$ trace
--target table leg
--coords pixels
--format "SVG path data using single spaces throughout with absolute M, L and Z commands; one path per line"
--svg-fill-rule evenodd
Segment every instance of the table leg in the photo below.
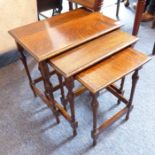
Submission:
M 96 144 L 97 132 L 97 114 L 98 102 L 96 98 L 97 98 L 96 95 L 91 93 L 92 98 L 91 107 L 92 105 L 93 119 L 93 129 L 91 133 L 91 135 L 93 139 L 93 146 L 97 145 Z
M 43 79 L 45 91 L 45 94 L 48 99 L 51 104 L 52 102 L 53 107 L 52 110 L 56 118 L 57 123 L 61 122 L 60 121 L 58 115 L 58 111 L 55 104 L 53 92 L 53 88 L 52 90 L 53 87 L 50 81 L 50 75 L 48 66 L 46 62 L 44 61 L 42 62 L 40 62 L 39 65 L 39 69 L 41 73 Z
M 70 105 L 71 115 L 72 119 L 72 123 L 71 123 L 73 130 L 73 135 L 76 136 L 77 134 L 76 127 L 77 129 L 78 124 L 75 119 L 75 115 L 74 102 L 74 95 L 73 91 L 74 85 L 74 80 L 71 76 L 70 78 L 65 79 L 67 89 L 68 89 L 67 99 Z
M 61 75 L 62 74 L 56 73 L 57 74 L 60 86 L 61 96 L 61 103 L 62 103 L 65 110 L 67 111 L 67 110 L 66 106 L 67 102 L 65 98 L 64 88 L 63 79 Z
M 140 70 L 137 69 L 132 76 L 132 86 L 130 96 L 128 106 L 127 104 L 128 109 L 126 117 L 126 120 L 130 119 L 129 118 L 130 109 L 132 104 L 135 91 L 136 85 L 138 81 L 139 77 L 138 72 Z
M 27 64 L 27 60 L 25 55 L 24 54 L 24 48 L 17 43 L 16 42 L 18 50 L 20 53 L 20 58 L 23 64 L 27 75 L 29 80 L 29 84 L 32 90 L 35 97 L 36 97 L 36 94 L 34 88 L 34 83 L 30 74 L 29 69 Z
M 139 28 L 141 20 L 142 14 L 144 10 L 146 0 L 138 0 L 137 6 L 136 13 L 134 21 L 134 24 L 132 34 L 136 36 L 138 33 Z
M 125 75 L 121 80 L 121 84 L 119 90 L 119 91 L 123 96 L 124 92 L 123 89 L 125 81 Z M 120 104 L 121 100 L 119 99 L 118 98 L 117 104 Z

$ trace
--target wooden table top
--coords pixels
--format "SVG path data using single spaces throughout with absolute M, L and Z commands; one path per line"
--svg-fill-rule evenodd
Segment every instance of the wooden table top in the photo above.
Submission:
M 47 18 L 47 19 L 36 22 L 22 26 L 9 31 L 9 32 L 15 39 L 22 38 L 22 37 L 31 35 L 37 33 L 41 31 L 44 31 L 45 27 L 45 24 L 48 22 L 50 26 L 50 27 L 54 27 L 63 23 L 70 22 L 68 21 L 74 20 L 88 15 L 92 12 L 90 11 L 89 11 L 83 8 L 78 8 L 80 9 L 76 9 L 65 13 L 59 14 L 56 16 L 52 16 L 51 18 Z
M 80 73 L 76 76 L 76 79 L 79 81 L 93 93 L 95 93 L 113 83 L 136 69 L 151 59 L 151 58 L 146 55 L 131 48 L 126 48 L 128 49 L 123 50 L 99 63 L 88 69 Z
M 57 23 L 60 23 L 60 18 L 58 19 L 57 16 L 53 17 L 49 20 L 45 20 L 42 22 L 38 22 L 19 28 L 10 31 L 10 33 L 18 43 L 38 61 L 42 61 L 47 59 L 60 53 L 66 51 L 66 50 L 81 44 L 94 38 L 109 32 L 120 27 L 120 23 L 112 19 L 105 16 L 98 12 L 94 12 L 96 13 L 86 14 L 82 17 L 59 24 L 53 24 L 57 19 Z
M 137 41 L 138 40 L 137 37 L 131 35 L 125 32 L 119 31 L 121 30 L 117 30 L 115 31 L 114 31 L 105 35 L 95 39 L 80 46 L 70 50 L 49 60 L 49 63 L 65 77 L 68 77 L 74 75 L 83 70 L 100 61 L 113 54 L 126 47 L 131 45 Z

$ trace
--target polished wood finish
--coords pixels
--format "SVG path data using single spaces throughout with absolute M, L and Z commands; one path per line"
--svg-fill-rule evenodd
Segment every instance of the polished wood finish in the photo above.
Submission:
M 82 45 L 78 47 L 68 51 L 54 58 L 50 59 L 50 64 L 57 70 L 65 77 L 68 77 L 74 75 L 79 72 L 102 60 L 111 55 L 126 47 L 131 45 L 137 41 L 137 38 L 133 36 L 119 30 L 112 32 L 98 38 Z
M 28 75 L 31 87 L 35 94 L 41 97 L 41 98 L 50 108 L 52 110 L 58 124 L 59 122 L 59 114 L 60 112 L 72 126 L 74 137 L 77 133 L 77 128 L 78 124 L 75 117 L 74 97 L 82 93 L 86 88 L 81 88 L 74 92 L 73 90 L 74 86 L 74 75 L 80 71 L 95 64 L 109 56 L 130 45 L 134 43 L 138 39 L 128 35 L 120 31 L 114 32 L 112 36 L 108 37 L 106 35 L 102 38 L 102 35 L 107 33 L 120 27 L 119 23 L 99 13 L 90 13 L 90 11 L 82 9 L 78 9 L 68 13 L 57 16 L 50 19 L 35 23 L 24 26 L 10 31 L 10 33 L 15 39 L 20 48 L 18 49 L 23 52 L 24 49 L 28 51 L 39 63 L 39 68 L 41 73 L 41 77 L 37 78 L 36 80 L 32 80 L 28 70 L 26 60 L 22 54 L 23 62 Z M 71 51 L 76 49 L 75 46 L 81 45 L 82 48 L 78 47 L 81 51 L 84 49 L 82 43 L 85 43 L 87 52 L 86 54 L 83 50 L 83 54 L 88 55 L 86 62 L 83 58 L 79 71 L 77 66 L 75 65 L 75 71 L 70 74 L 63 80 L 61 73 L 58 69 L 57 72 L 60 85 L 59 83 L 55 88 L 50 81 L 50 77 L 54 72 L 50 73 L 48 67 L 47 63 L 49 58 L 66 51 L 74 47 L 75 49 L 69 50 Z M 118 97 L 120 101 L 125 102 L 126 106 L 127 113 L 126 120 L 129 116 L 129 110 L 131 109 L 132 105 L 133 96 L 138 78 L 138 70 L 136 70 L 133 76 L 132 81 L 133 79 L 130 99 L 128 100 L 125 99 L 122 94 L 122 88 L 118 89 L 110 83 L 106 90 L 108 90 Z M 97 114 L 98 103 L 96 98 L 97 94 L 100 89 L 96 89 L 97 92 L 91 92 L 93 100 L 92 102 L 93 112 L 93 128 L 92 135 L 95 146 L 97 133 L 107 125 L 102 125 L 97 129 L 96 113 Z M 57 89 L 61 89 L 61 99 L 63 106 L 55 101 L 53 93 Z M 44 94 L 33 84 L 39 82 L 43 80 L 45 90 Z M 91 41 L 94 44 L 96 44 L 98 39 L 101 38 L 100 43 L 98 42 L 97 46 L 92 45 L 87 47 L 88 43 L 85 42 Z M 68 91 L 67 96 L 65 99 L 65 94 L 63 89 L 64 83 Z M 70 114 L 67 112 L 66 107 L 67 101 L 70 106 Z M 118 113 L 115 117 L 110 120 L 108 124 L 112 122 L 118 118 Z M 79 54 L 78 62 L 85 55 Z M 112 38 L 117 38 L 118 35 L 121 39 L 117 40 Z M 98 74 L 96 80 L 102 74 Z M 115 74 L 117 75 L 116 81 L 118 77 L 119 79 L 119 74 Z M 105 42 L 108 38 L 109 42 Z M 107 46 L 109 43 L 109 49 Z M 101 50 L 104 50 L 103 54 Z M 72 63 L 77 62 L 77 57 L 75 62 Z M 122 38 L 120 36 L 122 33 Z M 106 58 L 105 62 L 108 60 Z M 111 65 L 116 65 L 112 63 Z M 110 81 L 113 82 L 113 79 Z M 103 39 L 105 36 L 105 40 Z M 104 44 L 101 46 L 100 44 Z M 94 50 L 96 53 L 95 55 Z
M 72 78 L 70 78 L 66 79 L 66 86 L 68 89 L 68 94 L 67 94 L 69 105 L 70 103 L 71 115 L 71 116 L 69 115 L 65 109 L 60 104 L 55 101 L 54 96 L 53 86 L 51 82 L 50 81 L 50 72 L 48 66 L 48 64 L 44 61 L 43 61 L 39 63 L 39 69 L 41 73 L 43 80 L 45 91 L 45 95 L 46 97 L 53 106 L 53 109 L 52 109 L 57 121 L 58 124 L 60 120 L 59 121 L 58 112 L 62 112 L 61 113 L 64 117 L 65 118 L 69 121 L 72 127 L 73 131 L 73 136 L 76 136 L 77 132 L 76 129 L 78 125 L 78 124 L 75 119 L 74 104 L 74 98 L 71 98 L 72 94 L 73 96 L 74 94 L 72 90 L 74 86 L 74 83 L 72 83 Z M 61 101 L 64 101 L 65 100 L 64 95 L 62 79 L 59 74 L 57 74 L 60 82 L 61 97 L 63 100 Z
M 71 114 L 72 118 L 72 122 L 71 125 L 73 129 L 73 135 L 76 136 L 77 134 L 76 127 L 77 129 L 78 123 L 76 122 L 75 115 L 74 100 L 74 95 L 73 91 L 74 85 L 74 80 L 71 76 L 70 78 L 65 79 L 66 84 L 65 84 L 67 88 L 68 92 L 67 95 L 67 99 L 70 105 Z
M 35 84 L 42 81 L 43 79 L 41 75 L 40 77 L 39 77 L 35 79 L 34 78 L 34 82 Z M 50 74 L 50 76 L 55 75 L 55 71 L 51 71 Z
M 139 67 L 149 60 L 150 60 L 150 58 L 144 54 L 134 50 L 132 48 L 128 48 L 112 56 L 90 68 L 77 75 L 76 78 L 79 81 L 93 93 L 95 93 L 100 90 L 106 87 L 110 84 L 113 83 L 122 77 Z
M 101 9 L 103 2 L 103 0 L 69 0 L 69 2 L 74 2 L 74 3 L 82 5 L 82 6 L 94 11 L 99 11 Z M 71 6 L 70 9 L 72 8 Z
M 128 100 L 124 98 L 124 97 L 120 91 L 120 90 L 115 87 L 116 86 L 110 85 L 107 87 L 106 88 L 106 89 L 119 99 L 121 101 L 125 104 L 128 104 Z M 118 103 L 118 102 L 117 101 L 117 103 Z
M 84 42 L 99 36 L 120 27 L 120 24 L 113 20 L 98 13 L 94 13 L 90 14 L 88 10 L 82 8 L 71 12 L 64 14 L 56 16 L 52 18 L 34 23 L 12 30 L 9 32 L 15 39 L 15 40 L 19 46 L 19 50 L 27 50 L 39 63 L 39 68 L 42 76 L 34 80 L 31 79 L 30 73 L 28 69 L 26 60 L 22 54 L 22 56 L 25 68 L 29 78 L 30 86 L 32 85 L 32 89 L 36 95 L 40 96 L 43 101 L 48 105 L 53 112 L 56 119 L 57 123 L 59 123 L 59 117 L 58 113 L 61 113 L 64 117 L 71 125 L 73 129 L 73 135 L 75 136 L 77 133 L 76 129 L 78 125 L 75 119 L 74 104 L 74 97 L 82 92 L 82 90 L 77 90 L 74 94 L 73 90 L 74 82 L 72 78 L 69 78 L 62 82 L 59 75 L 59 81 L 61 81 L 60 85 L 53 86 L 50 82 L 50 76 L 54 74 L 54 72 L 50 73 L 48 67 L 46 63 L 47 59 L 51 56 L 55 56 L 54 55 L 51 48 L 47 49 L 47 47 L 51 42 L 51 36 L 55 43 L 58 43 L 53 45 L 56 50 L 55 45 L 59 47 L 60 45 L 60 52 L 65 51 L 65 48 L 67 49 L 71 48 L 71 46 L 75 46 L 79 43 L 80 44 Z M 62 86 L 64 85 L 64 81 L 68 90 L 67 98 L 70 105 L 71 115 L 67 112 L 65 107 L 58 103 L 54 99 L 53 92 L 58 89 L 61 89 L 62 96 L 60 97 L 63 98 L 63 93 Z M 41 81 L 43 79 L 45 91 L 44 94 L 39 90 L 35 84 Z M 51 35 L 51 31 L 57 33 L 58 29 L 62 35 L 66 34 L 65 38 L 61 38 L 60 36 Z M 69 47 L 66 43 L 66 47 L 61 45 L 63 39 L 66 39 L 66 42 L 70 43 L 74 42 Z M 69 34 L 71 29 L 75 24 L 77 26 L 72 29 L 73 36 Z M 87 33 L 84 29 L 87 24 Z M 42 54 L 38 53 L 37 49 L 42 52 Z M 73 33 L 76 28 L 76 34 Z M 55 37 L 60 37 L 55 40 Z M 49 40 L 44 39 L 47 37 Z M 64 103 L 63 99 L 61 103 Z M 50 36 L 49 33 L 49 29 L 50 31 Z M 49 51 L 49 55 L 47 54 Z M 79 36 L 79 41 L 78 39 Z
M 121 80 L 120 88 L 119 88 L 118 92 L 123 95 L 124 93 L 123 89 L 125 81 L 125 77 L 124 76 Z M 121 101 L 122 100 L 118 99 L 117 104 L 119 105 Z
M 138 72 L 142 65 L 143 65 L 151 59 L 151 58 L 146 55 L 131 48 L 127 48 L 110 57 L 82 72 L 77 75 L 76 74 L 76 79 L 80 82 L 89 90 L 92 97 L 92 101 L 91 103 L 93 114 L 93 128 L 91 133 L 93 140 L 93 146 L 97 144 L 96 143 L 97 135 L 104 129 L 120 118 L 120 117 L 126 113 L 126 120 L 130 119 L 129 118 L 129 115 L 132 108 L 133 99 L 137 82 L 138 82 L 139 77 Z M 109 119 L 103 123 L 98 127 L 97 126 L 97 110 L 99 106 L 98 107 L 97 95 L 100 90 L 105 88 L 109 91 L 119 99 L 118 102 L 122 101 L 126 104 L 125 108 L 124 108 L 118 112 Z M 122 94 L 122 89 L 124 84 L 125 76 L 131 72 L 134 72 L 132 76 L 132 83 L 129 100 L 126 99 Z M 120 90 L 113 85 L 111 84 L 120 79 L 122 79 Z
M 64 88 L 63 77 L 62 78 L 61 74 L 57 73 L 58 78 L 60 86 L 61 97 L 60 98 L 65 110 L 67 110 L 66 103 L 67 105 L 67 102 L 65 98 Z
M 133 97 L 135 90 L 136 85 L 139 77 L 138 75 L 139 67 L 138 69 L 136 68 L 132 77 L 132 84 L 130 94 L 129 100 L 125 100 L 126 104 L 126 107 L 121 110 L 114 115 L 109 119 L 104 122 L 98 127 L 97 127 L 96 123 L 97 125 L 97 117 L 96 119 L 97 111 L 98 106 L 99 108 L 96 96 L 96 93 L 91 93 L 92 97 L 92 102 L 91 102 L 93 114 L 93 129 L 91 134 L 93 139 L 93 146 L 97 145 L 96 144 L 97 135 L 106 128 L 117 120 L 123 115 L 126 113 L 126 120 L 128 120 L 130 112 L 131 111 L 133 107 L 132 105 Z M 118 91 L 114 88 L 113 87 L 111 88 L 115 90 L 113 91 Z M 118 92 L 114 92 L 117 94 L 118 93 L 119 95 L 119 90 Z M 126 99 L 123 97 L 121 98 L 119 99 Z
M 97 95 L 95 94 L 91 94 L 92 96 L 92 100 L 91 105 L 93 113 L 93 128 L 91 134 L 91 135 L 93 139 L 93 145 L 96 145 L 97 131 L 97 108 L 99 104 L 97 100 Z
M 83 8 L 79 8 L 81 9 L 78 9 L 53 17 L 46 20 L 44 20 L 23 26 L 10 31 L 8 32 L 16 39 L 14 40 L 19 40 L 15 38 L 17 38 L 21 39 L 21 38 L 26 36 L 33 35 L 42 31 L 45 29 L 45 23 L 48 22 L 52 28 L 53 27 L 63 23 L 83 17 L 89 15 L 91 12 Z M 27 63 L 26 58 L 23 52 L 24 52 L 24 48 L 16 41 L 17 42 L 17 46 L 19 53 L 20 51 L 21 59 L 22 61 L 24 66 L 29 80 L 30 86 L 34 94 L 35 97 L 36 95 L 34 89 L 34 84 L 39 82 L 43 80 L 43 78 L 41 77 L 38 78 L 33 81 L 29 71 Z M 55 91 L 59 89 L 61 87 L 58 85 L 53 88 L 54 92 Z M 52 76 L 54 73 L 55 72 L 52 72 Z
M 133 75 L 132 76 L 132 87 L 131 88 L 129 101 L 127 105 L 128 111 L 127 110 L 126 120 L 130 119 L 129 118 L 130 106 L 131 108 L 134 96 L 136 86 L 139 79 L 139 74 L 138 76 L 139 69 L 137 66 L 136 70 L 135 70 Z M 144 61 L 143 63 L 145 63 Z
M 125 107 L 123 109 L 118 112 L 105 122 L 103 124 L 97 128 L 97 133 L 95 134 L 99 134 L 101 131 L 102 130 L 108 127 L 110 126 L 108 125 L 110 125 L 116 121 L 122 116 L 126 113 L 127 113 L 128 109 L 129 108 Z M 133 106 L 131 106 L 130 111 L 132 110 Z
M 78 88 L 74 91 L 74 95 L 75 97 L 80 95 L 86 91 L 88 90 L 84 87 L 82 86 Z
M 100 13 L 93 13 L 85 17 L 79 18 L 81 19 L 72 20 L 69 22 L 64 22 L 66 23 L 60 25 L 56 25 L 55 27 L 51 26 L 49 22 L 47 20 L 44 24 L 44 28 L 40 31 L 33 33 L 29 32 L 29 35 L 22 35 L 22 37 L 17 36 L 18 32 L 18 28 L 9 32 L 16 40 L 18 42 L 38 61 L 42 61 L 58 54 L 65 51 L 70 48 L 74 47 L 92 39 L 120 27 L 120 24 L 114 20 L 111 19 L 105 16 Z M 22 32 L 26 30 L 24 28 Z M 34 28 L 33 26 L 30 28 Z

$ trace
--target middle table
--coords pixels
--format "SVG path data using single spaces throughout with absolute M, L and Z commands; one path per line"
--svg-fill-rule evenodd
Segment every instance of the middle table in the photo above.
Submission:
M 59 78 L 59 81 L 60 85 L 62 102 L 64 106 L 64 109 L 68 109 L 66 107 L 67 102 L 69 102 L 71 108 L 72 118 L 75 122 L 74 100 L 74 96 L 80 95 L 85 89 L 84 87 L 79 89 L 79 91 L 75 91 L 77 92 L 75 94 L 73 90 L 74 86 L 74 80 L 75 80 L 74 76 L 81 71 L 85 70 L 85 69 L 90 67 L 102 60 L 112 55 L 129 46 L 130 46 L 137 41 L 137 38 L 119 30 L 115 30 L 115 31 L 109 33 L 103 36 L 97 38 L 78 47 L 72 49 L 56 57 L 49 60 L 48 62 L 56 71 Z M 64 83 L 67 88 L 68 91 L 67 98 L 65 97 L 64 92 Z M 65 82 L 63 83 L 62 77 L 66 78 L 65 79 Z

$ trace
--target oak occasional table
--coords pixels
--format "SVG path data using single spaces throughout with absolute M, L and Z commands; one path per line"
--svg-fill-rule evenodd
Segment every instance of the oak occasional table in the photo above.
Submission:
M 83 9 L 78 9 L 68 13 L 52 17 L 52 18 L 37 22 L 21 27 L 15 29 L 10 31 L 9 32 L 15 40 L 17 44 L 18 49 L 21 55 L 21 59 L 24 65 L 27 75 L 29 79 L 30 86 L 33 91 L 35 96 L 40 96 L 41 98 L 53 112 L 56 118 L 57 123 L 59 123 L 58 113 L 60 113 L 68 120 L 71 125 L 73 129 L 73 135 L 76 135 L 77 122 L 75 121 L 74 110 L 74 105 L 72 101 L 70 102 L 71 112 L 71 117 L 68 113 L 63 106 L 55 101 L 53 94 L 54 91 L 60 88 L 60 85 L 54 87 L 50 81 L 50 76 L 56 73 L 54 72 L 50 72 L 47 63 L 48 59 L 57 55 L 69 49 L 91 40 L 97 37 L 119 28 L 120 24 L 116 21 L 109 18 L 97 12 L 95 13 L 91 13 Z M 33 80 L 30 74 L 27 63 L 26 58 L 24 54 L 24 49 L 38 62 L 40 73 L 41 71 L 41 77 Z M 37 83 L 43 80 L 44 83 L 45 93 L 43 93 L 36 87 L 36 83 Z M 77 10 L 79 11 L 77 15 Z
M 99 13 L 92 13 L 86 9 L 80 8 L 48 19 L 17 28 L 10 31 L 9 32 L 15 40 L 17 44 L 18 49 L 21 55 L 21 59 L 23 63 L 29 80 L 30 86 L 33 91 L 35 96 L 37 95 L 41 97 L 44 102 L 50 107 L 54 114 L 58 123 L 59 121 L 58 112 L 62 114 L 70 123 L 73 129 L 73 134 L 76 135 L 77 122 L 75 121 L 74 110 L 74 105 L 72 101 L 72 91 L 70 91 L 72 86 L 72 81 L 70 81 L 71 78 L 68 79 L 68 89 L 70 93 L 68 95 L 70 103 L 71 111 L 71 117 L 67 112 L 63 106 L 54 100 L 53 92 L 58 89 L 61 89 L 61 84 L 54 87 L 50 81 L 50 76 L 56 73 L 54 72 L 56 71 L 50 72 L 47 63 L 49 59 L 72 48 L 82 44 L 107 33 L 114 30 L 118 29 L 121 25 L 116 21 L 104 16 Z M 36 79 L 32 80 L 28 67 L 26 58 L 24 54 L 24 49 L 38 62 L 40 73 L 41 71 L 41 76 Z M 138 31 L 139 25 L 138 23 L 141 15 L 141 11 L 137 11 L 133 30 L 133 34 L 136 35 Z M 89 64 L 83 66 L 87 67 L 94 64 L 99 60 L 104 59 L 108 54 L 101 53 L 101 58 L 96 58 Z M 44 83 L 45 93 L 43 93 L 36 87 L 36 83 L 37 83 L 43 80 Z M 135 38 L 131 38 L 131 42 L 125 43 L 125 47 L 133 44 L 136 40 Z M 142 8 L 144 0 L 138 0 L 139 4 L 137 10 Z M 112 54 L 120 50 L 118 47 L 117 50 L 111 51 Z M 59 81 L 61 81 L 61 76 L 59 76 Z

